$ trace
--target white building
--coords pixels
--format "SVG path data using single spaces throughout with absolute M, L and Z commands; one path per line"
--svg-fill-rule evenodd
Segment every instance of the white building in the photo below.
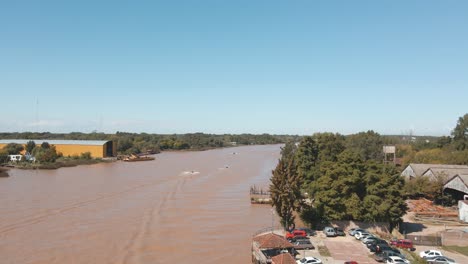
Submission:
M 21 155 L 8 155 L 10 161 L 17 162 L 17 161 L 21 161 L 23 156 Z

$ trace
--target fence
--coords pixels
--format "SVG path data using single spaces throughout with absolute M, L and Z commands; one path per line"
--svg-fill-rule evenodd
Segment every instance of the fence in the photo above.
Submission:
M 410 235 L 406 235 L 405 238 L 412 241 L 414 245 L 418 245 L 435 246 L 442 246 L 442 240 L 440 236 L 426 236 Z

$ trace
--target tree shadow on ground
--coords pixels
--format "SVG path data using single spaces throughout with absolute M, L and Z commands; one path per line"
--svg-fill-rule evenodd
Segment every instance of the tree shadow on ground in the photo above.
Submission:
M 423 231 L 423 229 L 427 228 L 425 225 L 418 223 L 404 222 L 401 224 L 400 231 L 403 234 L 409 234 L 415 232 L 419 232 Z

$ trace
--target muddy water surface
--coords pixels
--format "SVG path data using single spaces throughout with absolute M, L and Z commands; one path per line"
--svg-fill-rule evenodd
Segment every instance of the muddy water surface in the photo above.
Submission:
M 268 186 L 270 174 L 279 157 L 280 145 L 242 147 L 196 152 L 167 152 L 157 155 L 154 161 L 128 163 L 119 162 L 46 171 L 34 171 L 12 170 L 9 178 L 0 178 L 0 263 L 203 263 L 250 263 L 250 246 L 252 234 L 259 229 L 270 226 L 272 221 L 270 206 L 250 206 L 248 190 L 251 185 Z

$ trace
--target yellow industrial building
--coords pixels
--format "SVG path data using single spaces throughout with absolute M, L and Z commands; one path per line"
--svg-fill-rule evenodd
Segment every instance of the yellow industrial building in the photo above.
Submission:
M 115 142 L 111 141 L 93 140 L 50 140 L 18 139 L 8 139 L 4 140 L 0 140 L 0 149 L 11 143 L 22 144 L 24 147 L 28 141 L 34 141 L 36 145 L 41 145 L 44 141 L 56 147 L 57 153 L 62 153 L 63 156 L 74 156 L 79 155 L 86 152 L 90 152 L 93 158 L 97 158 L 116 157 L 116 147 Z

